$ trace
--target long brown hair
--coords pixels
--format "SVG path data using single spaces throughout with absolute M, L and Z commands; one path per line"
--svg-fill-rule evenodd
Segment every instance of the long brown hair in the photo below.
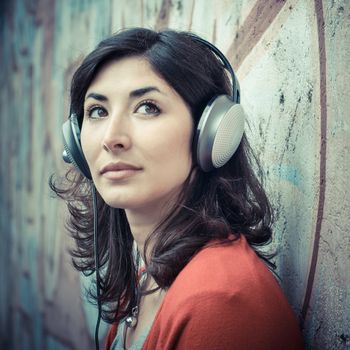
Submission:
M 244 135 L 236 153 L 226 165 L 209 173 L 202 172 L 196 165 L 196 160 L 193 156 L 193 168 L 184 185 L 175 207 L 151 235 L 146 242 L 146 250 L 150 241 L 154 242 L 146 266 L 148 273 L 152 275 L 159 287 L 166 289 L 170 287 L 175 278 L 197 251 L 214 239 L 227 243 L 229 234 L 234 233 L 237 238 L 243 234 L 249 243 L 270 268 L 275 267 L 269 256 L 256 249 L 271 240 L 272 211 L 267 197 L 261 183 L 259 164 Z M 81 124 L 83 119 L 83 102 L 87 89 L 98 72 L 107 62 L 129 56 L 141 56 L 147 60 L 155 71 L 176 90 L 190 108 L 196 126 L 206 104 L 213 96 L 221 94 L 231 94 L 229 80 L 221 63 L 210 49 L 194 40 L 189 33 L 170 30 L 156 32 L 148 29 L 134 28 L 118 33 L 104 40 L 87 56 L 74 75 L 71 86 L 71 113 L 76 113 Z M 136 302 L 136 293 L 138 266 L 137 255 L 134 248 L 134 242 L 124 210 L 109 207 L 97 192 L 99 264 L 102 272 L 100 286 L 100 299 L 104 306 L 102 315 L 105 320 L 111 322 L 130 313 L 132 307 Z M 76 247 L 71 251 L 74 266 L 85 274 L 91 274 L 95 271 L 93 240 L 93 215 L 91 193 L 91 183 L 72 167 L 62 178 L 51 176 L 50 185 L 55 194 L 66 200 L 70 215 L 67 227 L 76 242 Z M 91 289 L 91 297 L 96 301 L 96 294 Z

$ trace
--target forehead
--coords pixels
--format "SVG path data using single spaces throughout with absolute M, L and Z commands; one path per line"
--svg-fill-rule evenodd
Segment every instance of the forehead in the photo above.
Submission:
M 137 56 L 132 56 L 110 61 L 102 66 L 90 85 L 86 93 L 87 94 L 91 91 L 102 89 L 105 90 L 112 90 L 129 91 L 138 87 L 143 86 L 155 85 L 160 88 L 165 92 L 170 92 L 175 93 L 172 87 L 155 71 L 151 65 L 145 58 Z

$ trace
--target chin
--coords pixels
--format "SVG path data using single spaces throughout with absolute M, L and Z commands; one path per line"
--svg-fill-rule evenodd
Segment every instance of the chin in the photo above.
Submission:
M 110 192 L 109 194 L 105 196 L 101 195 L 103 199 L 107 205 L 113 208 L 126 209 L 130 209 L 139 207 L 141 205 L 142 207 L 142 201 L 140 201 L 138 197 L 136 198 L 119 198 L 122 196 L 112 196 Z
M 105 203 L 109 206 L 116 209 L 118 208 L 121 209 L 126 209 L 128 206 L 128 204 L 124 202 L 119 201 L 114 198 L 115 199 L 110 199 L 106 198 L 108 199 L 104 199 Z
M 129 190 L 125 191 L 125 189 L 117 188 L 113 186 L 107 186 L 96 183 L 96 187 L 104 202 L 110 207 L 115 208 L 126 209 L 130 205 L 135 204 L 138 200 L 136 194 Z

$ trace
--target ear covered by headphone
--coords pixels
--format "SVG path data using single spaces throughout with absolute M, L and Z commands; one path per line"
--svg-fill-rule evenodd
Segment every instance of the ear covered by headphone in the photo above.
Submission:
M 245 114 L 240 102 L 240 90 L 238 81 L 230 64 L 224 55 L 219 49 L 209 42 L 195 35 L 190 34 L 192 38 L 206 46 L 214 52 L 220 59 L 223 63 L 225 68 L 230 72 L 232 81 L 232 96 L 226 95 L 221 95 L 213 97 L 208 103 L 203 112 L 198 124 L 194 141 L 194 149 L 196 153 L 199 167 L 205 172 L 221 167 L 229 161 L 237 149 L 241 141 L 244 131 L 244 126 Z M 80 129 L 76 114 L 72 114 L 62 127 L 64 144 L 63 158 L 65 162 L 71 163 L 88 179 L 92 179 L 89 168 L 81 147 L 80 138 Z
M 207 105 L 202 115 L 198 124 L 195 144 L 196 146 L 197 160 L 201 169 L 206 172 L 219 168 L 226 164 L 231 158 L 237 149 L 243 136 L 244 128 L 244 111 L 240 104 L 234 103 L 230 97 L 226 95 L 221 95 L 212 99 Z
M 225 165 L 232 157 L 240 144 L 244 131 L 244 126 L 245 114 L 240 102 L 240 89 L 238 81 L 231 65 L 223 53 L 215 46 L 209 42 L 195 35 L 190 35 L 194 40 L 199 42 L 206 46 L 218 56 L 231 75 L 232 89 L 232 96 L 224 95 L 215 96 L 209 101 L 202 114 L 198 124 L 194 142 L 196 151 L 198 165 L 203 171 L 207 172 Z
M 63 125 L 62 127 L 63 139 L 64 143 L 63 160 L 67 163 L 72 163 L 84 176 L 90 180 L 92 180 L 91 174 L 86 160 L 82 150 L 80 138 L 80 129 L 77 116 L 73 113 Z

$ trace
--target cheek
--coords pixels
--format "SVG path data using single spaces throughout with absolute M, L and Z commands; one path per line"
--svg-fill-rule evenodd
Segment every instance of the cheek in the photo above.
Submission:
M 87 141 L 86 128 L 82 127 L 81 134 L 81 144 L 82 150 L 86 159 L 88 160 L 88 156 L 90 152 L 89 151 L 89 143 Z
M 171 133 L 167 133 L 161 130 L 160 131 L 152 134 L 157 136 L 152 138 L 147 153 L 147 157 L 152 163 L 157 164 L 158 171 L 163 173 L 168 172 L 174 172 L 179 173 L 184 172 L 187 174 L 192 163 L 192 129 L 183 131 L 185 129 L 176 127 L 170 129 Z
M 89 166 L 90 167 L 91 167 L 93 158 L 94 150 L 97 149 L 95 142 L 95 139 L 97 143 L 97 138 L 95 134 L 93 138 L 92 135 L 92 131 L 87 127 L 83 125 L 81 131 L 81 145 L 83 153 L 86 159 Z

